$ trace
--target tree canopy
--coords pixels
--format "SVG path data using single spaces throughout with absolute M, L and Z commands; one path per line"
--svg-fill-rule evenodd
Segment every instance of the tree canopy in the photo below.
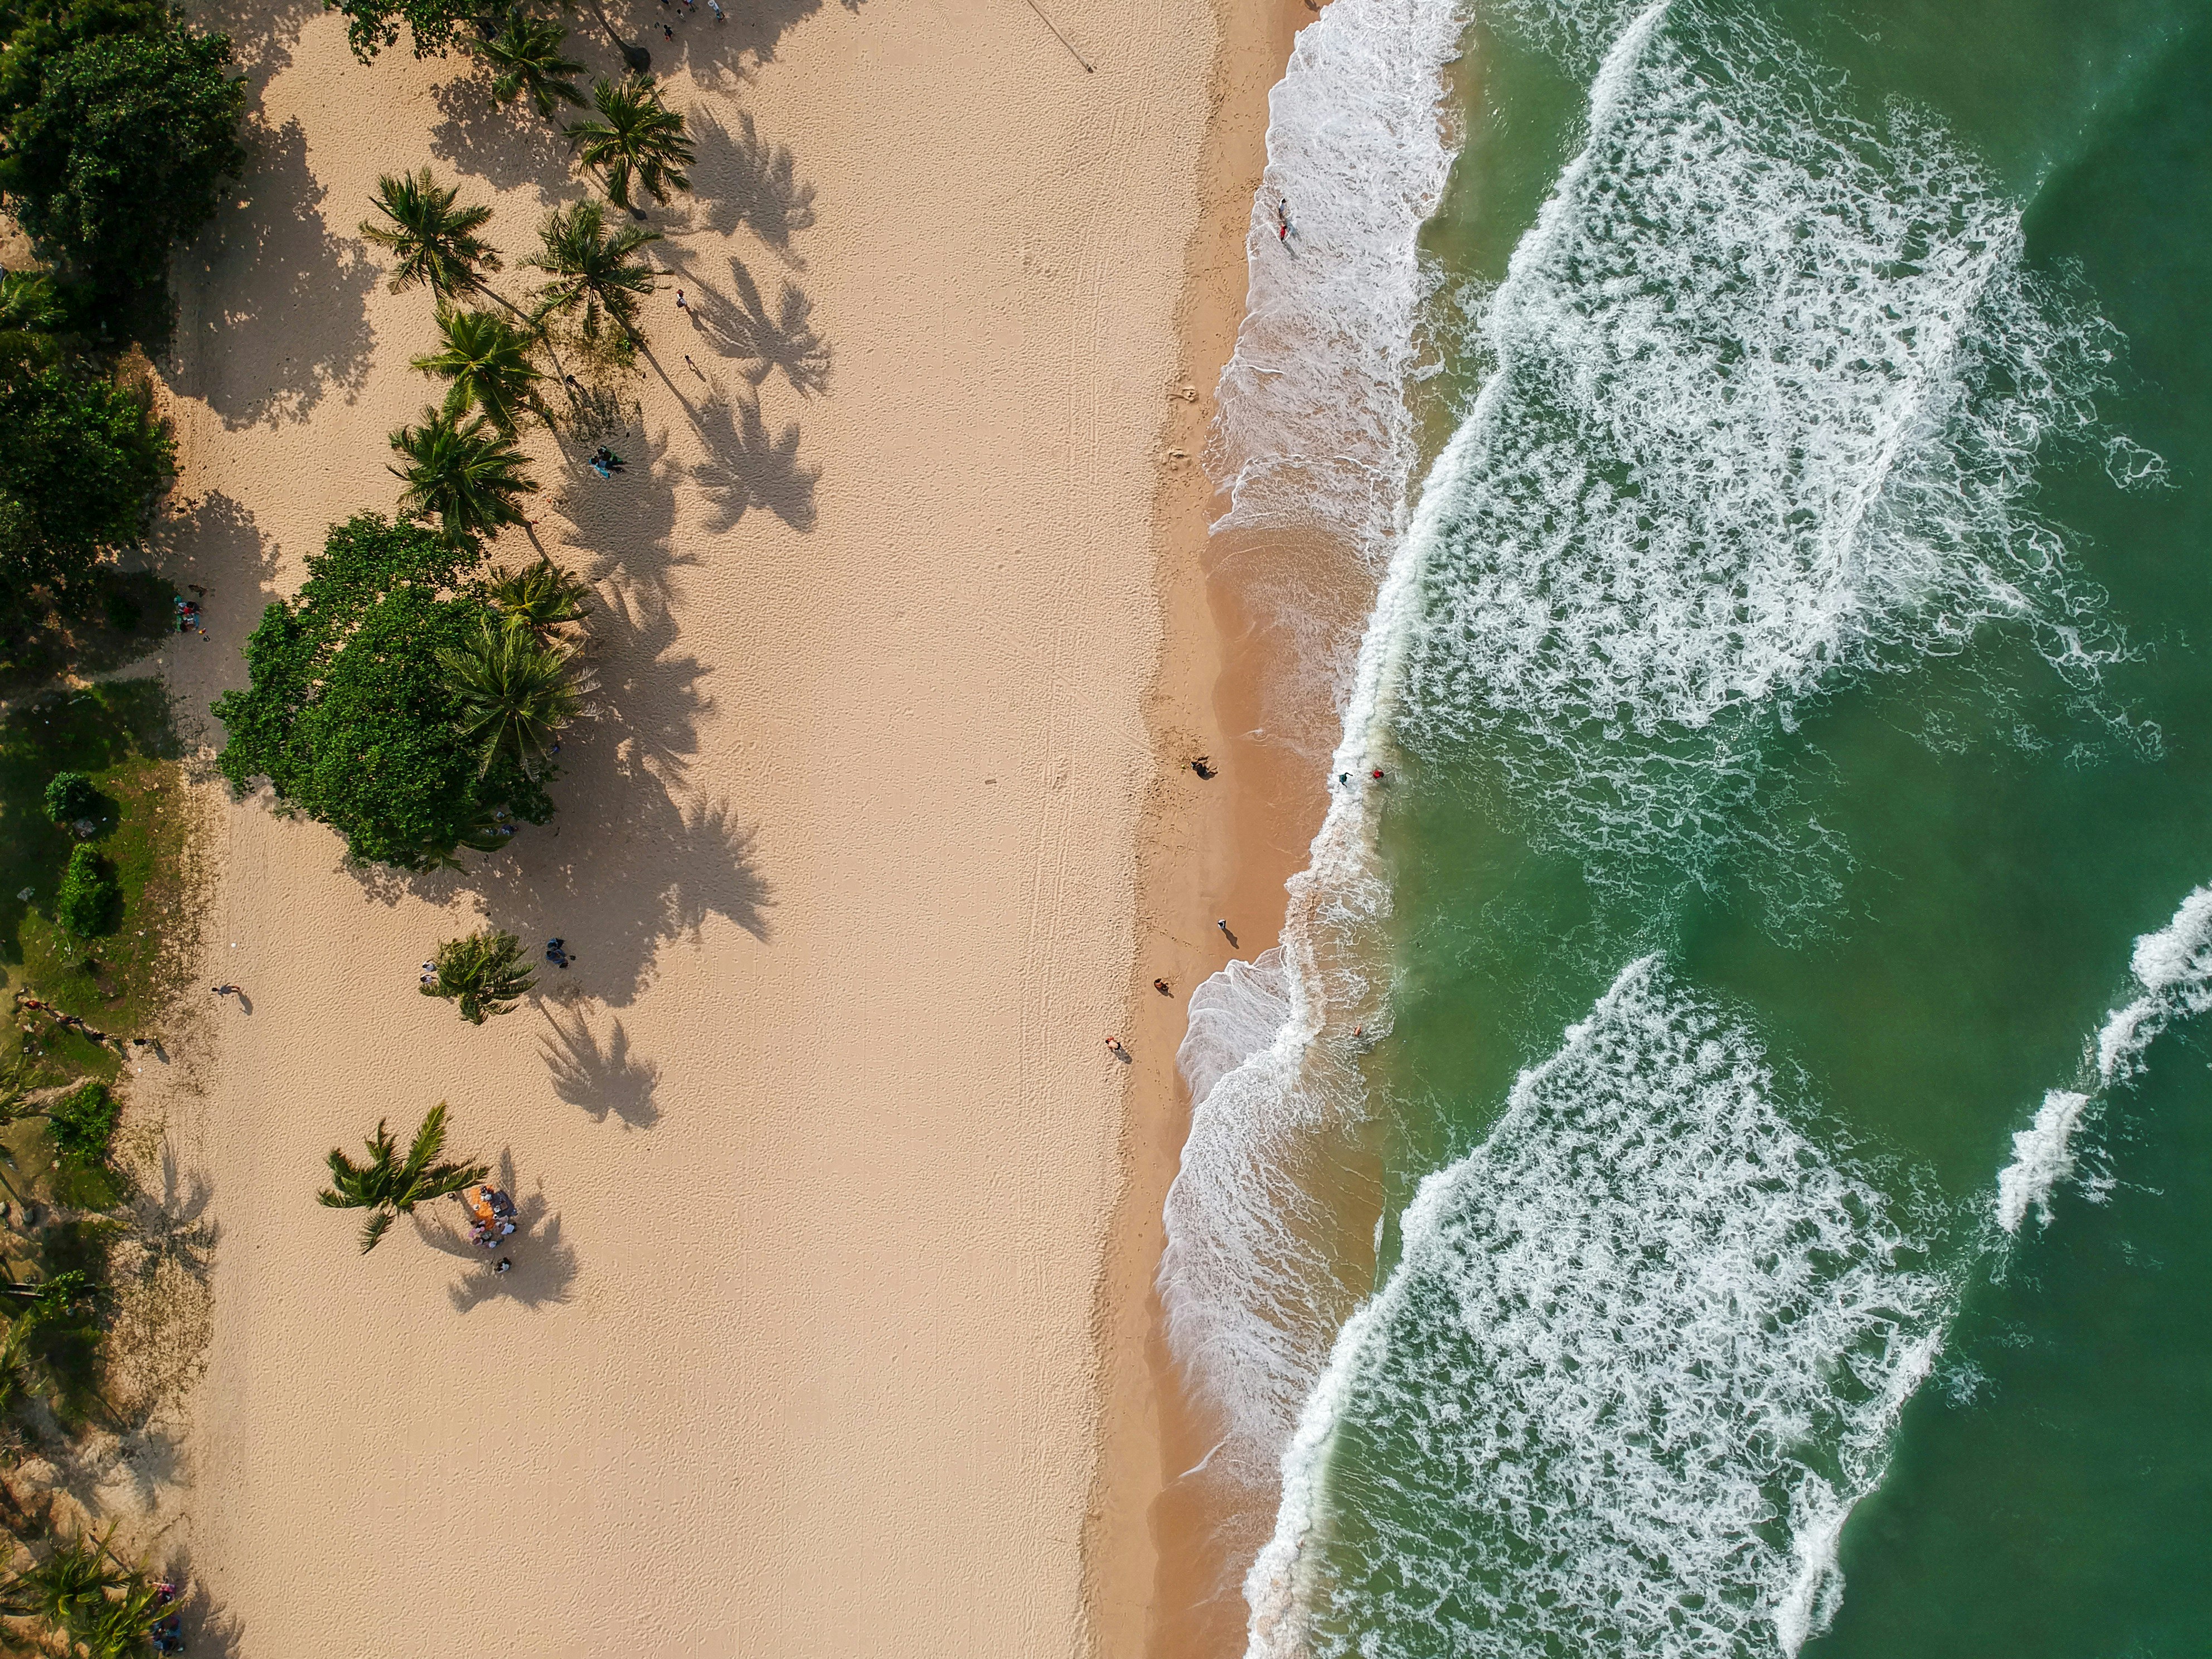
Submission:
M 94 288 L 106 313 L 125 313 L 110 334 L 155 333 L 142 308 L 150 297 L 165 295 L 166 264 L 172 242 L 189 239 L 213 216 L 226 184 L 242 176 L 247 159 L 238 132 L 246 98 L 243 80 L 231 74 L 228 37 L 195 32 L 163 6 L 131 0 L 88 0 L 67 9 L 49 5 L 15 14 L 0 59 L 0 196 L 44 255 Z
M 228 737 L 218 765 L 236 790 L 266 778 L 283 803 L 337 830 L 356 860 L 415 870 L 453 864 L 459 847 L 489 852 L 502 844 L 517 821 L 543 824 L 554 810 L 543 786 L 507 755 L 481 769 L 482 741 L 459 730 L 460 706 L 437 661 L 440 652 L 465 649 L 490 610 L 480 591 L 463 580 L 477 556 L 422 526 L 368 513 L 334 527 L 295 599 L 270 605 L 246 646 L 250 686 L 225 694 L 213 707 Z
M 139 543 L 152 497 L 170 479 L 173 447 L 143 393 L 94 374 L 54 367 L 23 372 L 0 371 L 0 633 L 13 633 L 43 615 L 49 602 L 76 609 L 100 559 Z
M 337 10 L 346 17 L 348 41 L 356 58 L 365 64 L 372 61 L 380 51 L 396 45 L 402 25 L 409 28 L 414 56 L 418 58 L 444 55 L 456 45 L 456 35 L 465 27 L 478 26 L 491 8 L 481 0 L 325 0 L 326 9 Z

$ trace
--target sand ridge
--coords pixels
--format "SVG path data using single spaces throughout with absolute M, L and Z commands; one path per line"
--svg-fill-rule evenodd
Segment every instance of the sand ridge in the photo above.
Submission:
M 654 218 L 698 318 L 657 296 L 629 476 L 604 485 L 538 441 L 542 538 L 602 593 L 592 651 L 604 716 L 564 749 L 557 823 L 463 875 L 386 881 L 345 870 L 335 836 L 246 801 L 219 811 L 208 969 L 252 999 L 223 1009 L 204 1137 L 221 1230 L 210 1367 L 198 1397 L 185 1548 L 206 1595 L 205 1644 L 240 1655 L 412 1651 L 428 1632 L 483 1630 L 515 1655 L 1078 1652 L 1087 1645 L 1079 1546 L 1094 1472 L 1099 1371 L 1091 1306 L 1118 1176 L 1122 1072 L 1100 1043 L 1127 1012 L 1139 811 L 1152 771 L 1142 696 L 1159 641 L 1150 514 L 1210 64 L 1204 8 L 1095 1 L 1054 9 L 1093 76 L 1014 3 L 906 7 L 776 7 L 648 41 L 701 126 L 697 201 Z M 519 255 L 545 206 L 578 193 L 550 144 L 450 94 L 458 64 L 352 63 L 337 19 L 295 4 L 199 14 L 239 35 L 264 126 L 245 201 L 178 264 L 182 314 L 167 401 L 185 459 L 166 567 L 208 587 L 210 641 L 178 640 L 163 664 L 188 718 L 243 675 L 238 646 L 332 520 L 393 500 L 385 435 L 427 402 L 428 298 L 389 293 L 353 232 L 376 173 L 428 162 L 497 207 L 492 240 Z M 492 1159 L 528 1218 L 514 1273 L 496 1279 L 438 1210 L 358 1259 L 348 1221 L 314 1206 L 321 1152 L 447 1099 L 459 1148 Z M 428 947 L 483 919 L 575 953 L 545 1001 L 477 1030 L 413 989 Z M 750 346 L 793 311 L 827 347 L 826 384 Z

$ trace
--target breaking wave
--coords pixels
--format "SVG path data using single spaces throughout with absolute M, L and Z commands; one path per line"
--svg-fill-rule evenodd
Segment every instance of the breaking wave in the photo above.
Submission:
M 1960 652 L 1987 623 L 2008 623 L 2085 693 L 2120 646 L 2053 528 L 2028 506 L 2037 459 L 2057 441 L 2090 435 L 2115 337 L 2079 296 L 2027 269 L 2017 210 L 1936 126 L 1900 109 L 1876 127 L 1849 113 L 1798 50 L 1736 9 L 1663 0 L 1633 20 L 1607 52 L 1592 88 L 1589 136 L 1514 256 L 1480 322 L 1493 371 L 1431 474 L 1411 530 L 1425 572 L 1401 737 L 1424 750 L 1479 738 L 1537 832 L 1577 847 L 1590 865 L 1700 868 L 1732 842 L 1774 840 L 1778 793 L 1765 751 L 1820 698 L 1851 679 Z M 1818 826 L 1795 830 L 1806 853 L 1827 846 Z
M 1630 965 L 1551 1059 L 1521 1075 L 1495 1127 L 1468 1157 L 1425 1180 L 1404 1218 L 1405 1252 L 1382 1291 L 1346 1326 L 1286 1457 L 1278 1528 L 1248 1581 L 1253 1654 L 1533 1656 L 1732 1654 L 1757 1632 L 1788 1655 L 1826 1623 L 1841 1589 L 1834 1547 L 1848 1510 L 1880 1477 L 1896 1416 L 1933 1361 L 1954 1288 L 1921 1263 L 1923 1232 L 1811 1131 L 1741 1025 L 1672 982 L 1656 957 Z
M 2212 1012 L 2212 887 L 2199 887 L 2186 897 L 2166 927 L 2136 939 L 2130 963 L 2136 994 L 2109 1014 L 2086 1048 L 2083 1078 L 2077 1087 L 2049 1091 L 2031 1126 L 2013 1137 L 2013 1159 L 2000 1174 L 1995 1209 L 1998 1225 L 2008 1234 L 2017 1233 L 2032 1209 L 2045 1227 L 2051 1220 L 2051 1200 L 2058 1186 L 2077 1172 L 2075 1136 L 2099 1116 L 2109 1092 L 2135 1078 L 2151 1044 L 2177 1019 Z

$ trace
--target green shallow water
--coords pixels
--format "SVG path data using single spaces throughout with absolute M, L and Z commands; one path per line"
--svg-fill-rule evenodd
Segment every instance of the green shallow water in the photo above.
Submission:
M 1484 1147 L 1522 1069 L 1544 1064 L 1633 957 L 1661 951 L 1674 983 L 1752 1036 L 1794 1123 L 1921 1224 L 1925 1265 L 1951 1285 L 1940 1356 L 1886 1433 L 1879 1478 L 1852 1508 L 1837 1550 L 1844 1589 L 1802 1650 L 1815 1656 L 2174 1656 L 2212 1652 L 2212 1080 L 2199 1034 L 2179 1021 L 2075 1144 L 2094 1188 L 2065 1182 L 2010 1243 L 1988 1227 L 1999 1174 L 2047 1091 L 2079 1081 L 2085 1042 L 2130 995 L 2130 951 L 2212 873 L 2212 341 L 2203 295 L 2212 264 L 2212 16 L 2164 0 L 1989 0 L 1946 5 L 1856 0 L 1759 9 L 1820 73 L 1838 106 L 1879 121 L 1901 100 L 1937 125 L 2018 210 L 2030 270 L 2074 287 L 2125 341 L 2095 405 L 2105 427 L 2164 459 L 2166 487 L 2119 489 L 2096 441 L 2039 455 L 2031 500 L 2131 647 L 2087 698 L 2045 665 L 2027 630 L 1987 625 L 1962 649 L 1922 653 L 1897 672 L 1842 677 L 1759 738 L 1756 801 L 1711 856 L 1592 848 L 1559 830 L 1553 800 L 1508 781 L 1515 726 L 1406 736 L 1412 758 L 1382 838 L 1395 896 L 1394 1032 L 1370 1064 L 1389 1127 L 1382 1283 L 1400 1263 L 1400 1216 L 1423 1179 Z M 1763 1613 L 1727 1638 L 1598 1619 L 1579 1646 L 1547 1611 L 1546 1540 L 1453 1531 L 1435 1484 L 1451 1471 L 1481 1489 L 1443 1428 L 1492 1410 L 1480 1364 L 1432 1376 L 1394 1373 L 1383 1358 L 1335 1435 L 1315 1628 L 1322 1650 L 1380 1653 L 1770 1653 L 1790 1646 Z M 1434 309 L 1449 373 L 1423 388 L 1430 453 L 1442 448 L 1493 367 L 1451 320 L 1483 303 L 1583 142 L 1599 41 L 1578 53 L 1522 10 L 1476 27 L 1465 70 L 1468 137 L 1426 250 L 1445 280 Z M 1446 1416 L 1385 1408 L 1393 1388 L 1461 1390 Z M 1795 830 L 1813 823 L 1829 850 L 1808 859 Z M 1423 1540 L 1456 1563 L 1408 1568 Z

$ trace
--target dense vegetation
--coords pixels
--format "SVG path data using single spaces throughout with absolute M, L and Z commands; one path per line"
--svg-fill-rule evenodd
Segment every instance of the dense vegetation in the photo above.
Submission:
M 246 157 L 238 133 L 245 101 L 243 80 L 230 74 L 228 38 L 195 31 L 159 0 L 33 0 L 0 9 L 0 196 L 41 253 L 67 281 L 90 289 L 94 329 L 112 346 L 160 335 L 166 322 L 165 267 L 172 244 L 192 237 L 213 216 L 224 187 L 243 174 Z
M 440 653 L 466 654 L 495 611 L 480 586 L 464 580 L 474 555 L 421 526 L 366 513 L 332 529 L 296 598 L 270 605 L 246 646 L 251 685 L 226 695 L 214 706 L 229 736 L 218 763 L 233 787 L 242 790 L 265 778 L 283 803 L 337 830 L 355 859 L 416 870 L 453 863 L 457 848 L 495 849 L 513 831 L 514 820 L 542 824 L 553 811 L 541 781 L 513 751 L 489 752 L 463 726 L 464 706 L 440 664 Z

